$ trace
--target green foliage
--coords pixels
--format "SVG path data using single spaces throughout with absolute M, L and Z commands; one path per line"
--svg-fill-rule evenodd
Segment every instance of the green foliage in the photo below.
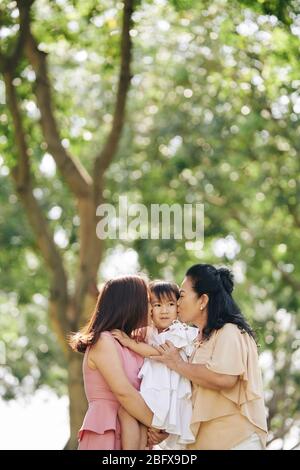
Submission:
M 300 10 L 300 5 L 298 0 L 260 0 L 256 1 L 250 0 L 236 0 L 241 4 L 249 7 L 253 9 L 266 15 L 273 15 L 277 17 L 282 23 L 287 25 L 291 25 L 293 21 L 291 16 L 294 14 L 299 14 Z
M 201 203 L 205 204 L 205 237 L 203 249 L 197 249 L 182 240 L 123 240 L 122 247 L 135 249 L 138 254 L 140 267 L 152 277 L 163 277 L 181 282 L 188 267 L 197 261 L 231 265 L 237 280 L 235 296 L 243 311 L 257 330 L 264 365 L 264 379 L 270 416 L 271 438 L 286 436 L 290 421 L 299 420 L 299 333 L 300 237 L 299 200 L 300 196 L 299 121 L 300 107 L 298 1 L 210 1 L 175 0 L 162 2 L 141 2 L 134 16 L 132 80 L 127 107 L 127 120 L 117 155 L 107 174 L 104 196 L 109 203 L 118 204 L 119 195 L 127 195 L 129 202 L 146 204 Z M 40 42 L 40 48 L 48 52 L 55 108 L 61 135 L 66 145 L 90 171 L 94 157 L 104 143 L 109 131 L 113 112 L 120 55 L 119 39 L 121 16 L 120 4 L 109 1 L 55 1 L 37 0 L 34 11 L 34 31 Z M 1 294 L 0 339 L 5 345 L 7 359 L 6 372 L 8 379 L 2 391 L 5 398 L 12 398 L 18 389 L 26 391 L 26 377 L 33 376 L 28 392 L 43 383 L 64 392 L 65 377 L 62 355 L 48 324 L 45 299 L 48 292 L 48 278 L 21 206 L 17 201 L 8 174 L 16 159 L 14 133 L 0 84 L 0 224 L 0 276 Z M 73 199 L 59 173 L 42 171 L 49 159 L 38 122 L 34 93 L 34 78 L 30 68 L 22 61 L 17 74 L 16 85 L 31 153 L 32 167 L 40 203 L 53 229 L 64 235 L 60 245 L 72 284 L 78 253 L 78 219 Z M 2 24 L 9 28 L 15 23 L 8 8 Z M 15 38 L 12 33 L 3 44 L 3 48 L 11 47 Z M 114 249 L 121 241 L 109 240 L 106 249 Z
M 33 393 L 35 389 L 45 384 L 54 389 L 59 395 L 66 394 L 66 383 L 67 375 L 66 366 L 55 336 L 52 332 L 47 317 L 47 300 L 40 294 L 35 294 L 32 302 L 22 305 L 18 302 L 18 297 L 13 291 L 9 294 L 0 292 L 0 307 L 1 311 L 0 322 L 0 341 L 1 363 L 5 362 L 1 369 L 1 382 L 0 393 L 2 398 L 9 399 Z

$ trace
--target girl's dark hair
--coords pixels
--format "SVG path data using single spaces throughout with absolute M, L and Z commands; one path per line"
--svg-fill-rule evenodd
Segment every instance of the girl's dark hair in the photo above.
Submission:
M 95 309 L 89 322 L 77 333 L 70 335 L 69 340 L 69 344 L 73 350 L 84 353 L 87 347 L 96 343 L 101 333 L 105 331 L 110 331 L 118 328 L 130 336 L 134 330 L 147 326 L 148 312 L 148 289 L 146 281 L 141 277 L 136 274 L 131 276 L 124 276 L 112 279 L 106 282 L 99 295 Z
M 192 281 L 194 290 L 199 297 L 204 294 L 207 294 L 209 298 L 208 305 L 208 321 L 203 333 L 205 337 L 209 337 L 212 331 L 220 329 L 227 323 L 231 323 L 237 325 L 242 331 L 246 332 L 255 340 L 255 333 L 247 322 L 233 298 L 232 294 L 234 286 L 234 278 L 232 272 L 226 268 L 217 268 L 208 264 L 196 264 L 187 270 L 186 274 Z
M 179 288 L 177 284 L 175 283 L 165 281 L 161 280 L 155 280 L 151 282 L 150 282 L 149 286 L 150 292 L 154 294 L 157 298 L 158 300 L 162 301 L 164 297 L 170 299 L 168 300 L 173 300 L 175 296 L 176 300 L 178 300 L 180 296 Z

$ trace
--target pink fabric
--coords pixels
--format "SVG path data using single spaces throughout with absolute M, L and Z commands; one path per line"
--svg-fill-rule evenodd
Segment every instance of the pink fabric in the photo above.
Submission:
M 91 369 L 88 365 L 88 360 L 89 346 L 85 353 L 83 363 L 83 374 L 85 391 L 89 406 L 82 425 L 78 435 L 79 439 L 79 450 L 121 450 L 120 435 L 120 425 L 117 415 L 119 404 L 112 392 L 99 371 Z M 140 379 L 138 379 L 138 374 L 143 362 L 143 358 L 122 345 L 112 336 L 110 332 L 103 332 L 102 335 L 108 335 L 114 342 L 121 359 L 126 374 L 131 384 L 139 391 L 140 385 Z
M 121 446 L 120 435 L 113 431 L 107 431 L 103 434 L 100 434 L 90 431 L 83 430 L 81 435 L 81 439 L 79 442 L 78 450 L 120 450 Z

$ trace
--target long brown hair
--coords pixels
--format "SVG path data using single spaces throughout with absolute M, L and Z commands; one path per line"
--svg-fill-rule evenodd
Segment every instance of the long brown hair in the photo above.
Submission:
M 148 308 L 148 289 L 146 281 L 140 276 L 136 275 L 122 276 L 110 280 L 105 283 L 99 295 L 95 309 L 88 323 L 78 332 L 69 336 L 69 344 L 73 350 L 84 353 L 87 347 L 96 343 L 99 338 L 101 333 L 105 331 L 110 331 L 114 329 L 120 329 L 130 336 L 134 330 L 147 326 Z

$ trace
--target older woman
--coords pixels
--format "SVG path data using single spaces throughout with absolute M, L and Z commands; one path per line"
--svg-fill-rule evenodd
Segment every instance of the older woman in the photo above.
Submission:
M 258 362 L 258 355 L 253 333 L 232 297 L 233 285 L 233 277 L 229 270 L 224 268 L 217 269 L 209 264 L 197 264 L 188 269 L 180 290 L 181 294 L 178 303 L 178 313 L 181 320 L 199 327 L 199 336 L 195 345 L 195 351 L 189 364 L 184 362 L 172 344 L 167 343 L 159 348 L 161 355 L 152 358 L 162 362 L 191 381 L 193 386 L 193 412 L 191 427 L 196 440 L 188 449 L 208 450 L 225 449 L 262 449 L 266 446 L 267 430 L 261 374 Z M 163 438 L 152 431 L 150 435 L 150 441 L 156 444 Z

